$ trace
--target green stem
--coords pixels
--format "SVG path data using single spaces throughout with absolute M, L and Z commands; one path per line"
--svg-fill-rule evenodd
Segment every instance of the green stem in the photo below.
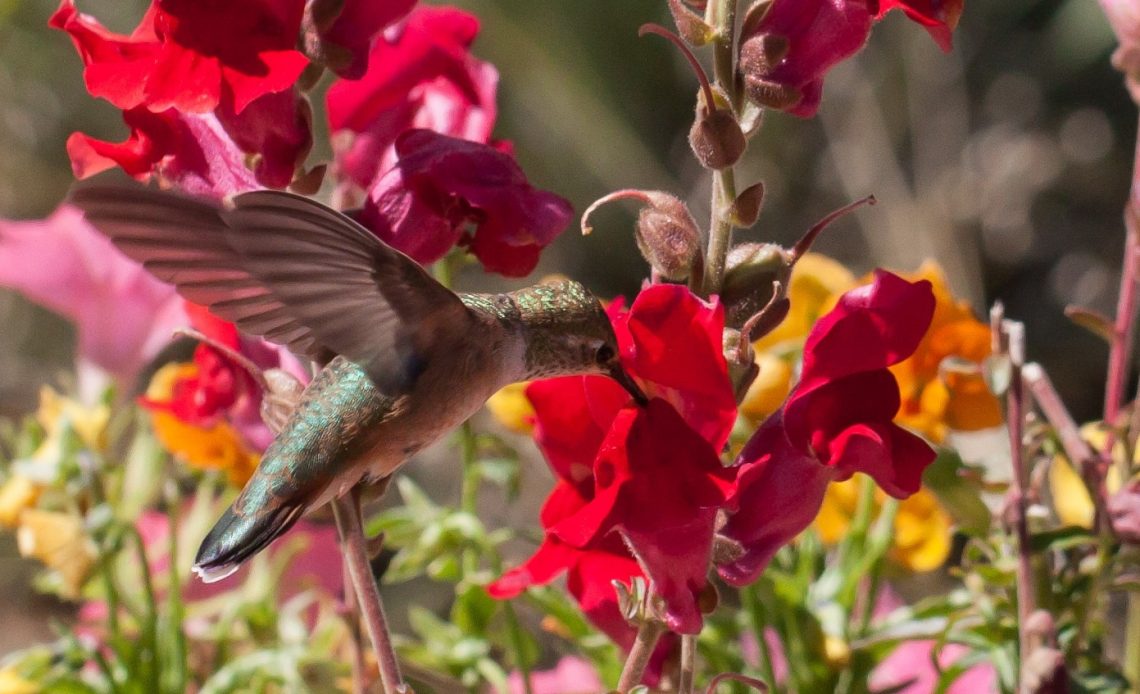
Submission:
M 183 626 L 185 613 L 178 560 L 178 530 L 177 495 L 175 491 L 168 489 L 167 499 L 169 536 L 169 545 L 168 549 L 170 560 L 168 595 L 168 617 L 172 640 L 173 662 L 170 671 L 171 685 L 169 691 L 174 692 L 186 691 L 188 678 L 187 641 Z
M 731 211 L 736 195 L 734 170 L 730 167 L 713 173 L 708 251 L 702 289 L 705 295 L 718 293 L 722 286 L 726 257 L 731 245 L 734 226 L 731 220 Z M 735 69 L 735 58 L 736 0 L 710 0 L 707 7 L 706 21 L 717 31 L 714 43 L 714 75 L 716 84 L 727 96 L 734 109 L 739 106 L 739 95 L 736 88 Z
M 1069 648 L 1071 656 L 1075 656 L 1083 648 L 1087 648 L 1088 633 L 1092 624 L 1098 621 L 1099 611 L 1098 604 L 1102 590 L 1104 577 L 1110 573 L 1109 569 L 1112 552 L 1113 539 L 1110 533 L 1102 530 L 1100 536 L 1096 553 L 1095 568 L 1091 576 L 1089 588 L 1085 595 L 1077 612 L 1077 619 L 1078 631 Z M 1124 647 L 1129 648 L 1127 642 Z
M 765 616 L 765 609 L 759 596 L 757 583 L 745 588 L 741 591 L 742 600 L 753 629 L 760 654 L 762 677 L 771 688 L 777 686 L 772 662 L 772 655 L 767 643 L 765 632 L 768 626 Z
M 650 658 L 660 637 L 665 631 L 663 623 L 652 620 L 646 620 L 640 625 L 633 645 L 624 666 L 616 689 L 623 694 L 627 693 L 634 687 L 640 684 Z
M 135 546 L 141 575 L 145 602 L 145 616 L 142 635 L 145 645 L 139 650 L 145 653 L 149 650 L 151 657 L 146 669 L 150 686 L 149 691 L 159 692 L 161 667 L 159 660 L 157 631 L 158 607 L 151 573 L 145 550 L 145 544 L 141 535 L 135 526 L 129 525 L 129 533 Z
M 1140 595 L 1133 593 L 1128 593 L 1127 617 L 1125 637 L 1124 673 L 1130 683 L 1134 694 L 1140 693 Z

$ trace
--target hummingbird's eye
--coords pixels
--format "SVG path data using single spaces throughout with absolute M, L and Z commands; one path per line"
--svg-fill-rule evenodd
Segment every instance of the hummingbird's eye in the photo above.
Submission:
M 614 349 L 610 346 L 604 343 L 597 351 L 595 357 L 597 364 L 605 364 L 611 361 L 615 355 Z

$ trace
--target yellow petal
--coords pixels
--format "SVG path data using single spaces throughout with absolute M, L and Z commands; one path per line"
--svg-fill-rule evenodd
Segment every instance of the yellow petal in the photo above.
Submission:
M 0 490 L 0 526 L 15 528 L 18 523 L 20 514 L 24 509 L 31 508 L 37 501 L 42 490 L 42 486 L 21 475 L 15 474 L 7 480 Z
M 757 351 L 767 351 L 786 342 L 803 340 L 819 317 L 828 309 L 840 294 L 855 286 L 855 277 L 850 271 L 837 261 L 817 253 L 808 253 L 800 258 L 793 270 L 787 294 L 790 301 L 789 314 L 775 330 L 754 343 Z
M 530 382 L 518 382 L 506 386 L 498 391 L 487 401 L 486 405 L 497 421 L 510 431 L 521 434 L 531 434 L 534 426 L 534 410 L 524 391 Z
M 77 598 L 94 562 L 94 554 L 80 519 L 70 514 L 34 509 L 26 509 L 20 514 L 17 532 L 17 545 L 22 556 L 38 559 L 47 567 L 58 572 L 62 580 L 64 596 Z
M 941 506 L 934 495 L 925 489 L 920 489 L 917 493 L 900 502 L 894 524 L 895 536 L 891 551 L 892 559 L 907 569 L 917 572 L 931 571 L 940 567 L 950 554 L 951 520 L 948 514 Z
M 0 668 L 0 694 L 35 694 L 41 690 L 39 685 L 20 676 L 14 667 Z
M 849 527 L 856 508 L 861 475 L 845 481 L 829 484 L 825 493 L 824 500 L 819 512 L 815 520 L 816 529 L 825 544 L 834 544 L 843 538 Z
M 777 410 L 786 398 L 790 391 L 793 372 L 791 366 L 784 360 L 767 353 L 756 352 L 755 361 L 759 368 L 758 375 L 749 388 L 740 406 L 740 412 L 755 423 L 761 421 Z
M 80 438 L 87 447 L 96 450 L 100 450 L 106 447 L 106 429 L 110 419 L 110 408 L 105 404 L 89 407 L 83 405 L 76 401 L 61 395 L 48 386 L 42 386 L 40 393 L 40 404 L 36 414 L 37 420 L 47 433 L 49 438 L 58 436 L 64 424 L 68 425 Z
M 1095 518 L 1095 506 L 1081 477 L 1070 462 L 1063 455 L 1058 455 L 1053 458 L 1048 471 L 1048 482 L 1055 512 L 1063 525 L 1070 526 L 1077 526 L 1091 529 Z

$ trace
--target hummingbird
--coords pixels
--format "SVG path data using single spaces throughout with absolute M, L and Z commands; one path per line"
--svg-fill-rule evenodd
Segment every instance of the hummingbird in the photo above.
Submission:
M 202 542 L 193 571 L 206 583 L 224 578 L 290 528 L 302 515 L 363 485 L 381 483 L 414 454 L 472 416 L 497 389 L 517 381 L 565 375 L 602 374 L 614 378 L 642 405 L 647 397 L 620 364 L 616 335 L 599 300 L 577 281 L 540 284 L 509 293 L 489 294 L 455 293 L 435 280 L 425 269 L 344 214 L 303 196 L 271 190 L 249 192 L 218 201 L 139 186 L 90 185 L 74 189 L 70 199 L 115 246 L 188 299 L 251 334 L 281 345 L 322 367 L 297 399 L 250 480 Z

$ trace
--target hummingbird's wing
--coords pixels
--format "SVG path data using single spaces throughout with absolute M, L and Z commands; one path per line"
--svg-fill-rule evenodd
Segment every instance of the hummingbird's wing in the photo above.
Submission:
M 441 285 L 411 259 L 390 247 L 348 217 L 307 198 L 282 192 L 262 191 L 239 195 L 227 204 L 149 188 L 118 185 L 86 185 L 73 190 L 70 201 L 121 250 L 163 280 L 174 284 L 181 294 L 248 332 L 286 346 L 296 353 L 324 363 L 339 353 L 362 366 L 383 393 L 396 394 L 406 391 L 418 375 L 430 346 L 468 332 L 474 317 L 455 294 Z

